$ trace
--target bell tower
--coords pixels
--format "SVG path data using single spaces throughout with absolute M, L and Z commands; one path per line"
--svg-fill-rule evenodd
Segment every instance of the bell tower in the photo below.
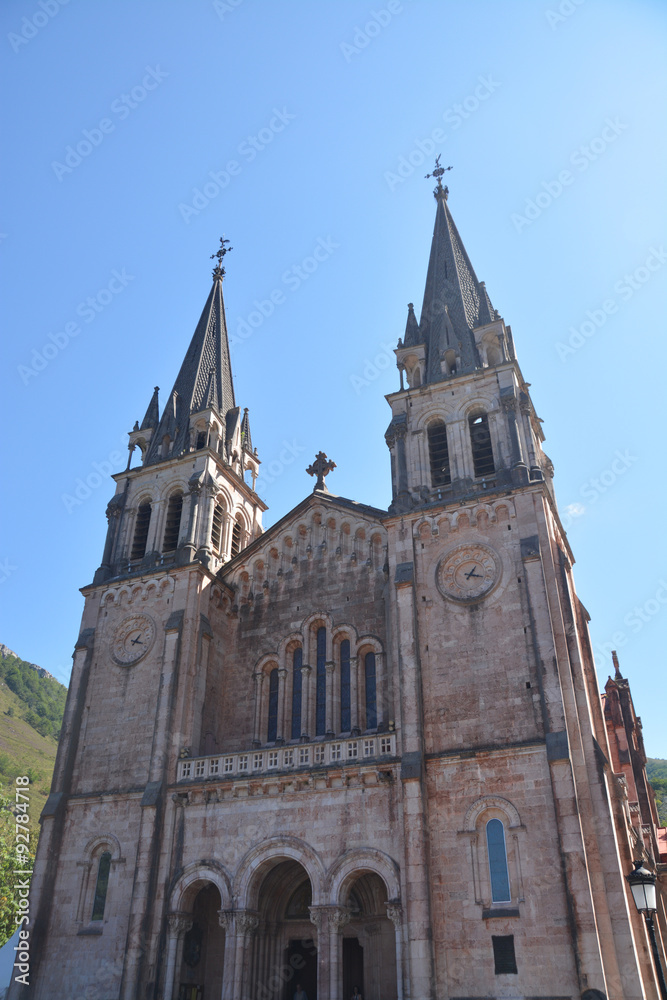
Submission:
M 222 288 L 225 270 L 222 265 L 228 241 L 222 240 L 213 274 L 213 284 L 181 368 L 160 416 L 157 386 L 140 426 L 137 420 L 129 436 L 129 458 L 127 470 L 116 475 L 117 491 L 107 510 L 109 526 L 102 564 L 95 574 L 95 583 L 161 566 L 182 565 L 198 561 L 214 572 L 262 533 L 261 516 L 266 507 L 254 491 L 260 463 L 251 438 L 248 409 L 241 410 L 235 402 Z M 133 454 L 138 451 L 142 462 L 132 468 Z

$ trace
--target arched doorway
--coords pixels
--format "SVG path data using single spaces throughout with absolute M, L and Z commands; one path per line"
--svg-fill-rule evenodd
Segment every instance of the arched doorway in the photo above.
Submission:
M 191 926 L 183 934 L 181 952 L 177 968 L 175 998 L 179 1000 L 218 1000 L 221 994 L 224 959 L 225 936 L 219 922 L 218 913 L 222 904 L 219 890 L 213 883 L 206 883 L 196 894 L 193 901 Z
M 363 872 L 349 884 L 345 903 L 350 914 L 349 923 L 344 927 L 342 945 L 343 999 L 349 1000 L 356 985 L 365 1000 L 397 1000 L 396 949 L 396 935 L 394 926 L 387 914 L 387 891 L 383 880 L 374 872 Z
M 257 911 L 259 922 L 252 944 L 250 967 L 250 996 L 257 1000 L 292 1000 L 297 984 L 301 984 L 309 1000 L 317 1000 L 317 945 L 315 928 L 310 920 L 310 906 L 312 902 L 312 886 L 305 868 L 296 860 L 278 859 L 264 867 L 259 887 Z

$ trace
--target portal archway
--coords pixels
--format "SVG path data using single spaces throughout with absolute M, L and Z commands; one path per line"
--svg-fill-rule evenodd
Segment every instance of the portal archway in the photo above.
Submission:
M 180 951 L 177 960 L 174 997 L 191 996 L 215 997 L 221 994 L 224 965 L 225 933 L 220 924 L 218 914 L 222 905 L 221 897 L 217 886 L 209 882 L 204 884 L 198 883 L 192 887 L 190 895 L 191 905 L 184 917 Z
M 395 928 L 387 913 L 388 902 L 386 884 L 375 871 L 359 872 L 357 877 L 346 882 L 346 896 L 344 903 L 350 916 L 349 921 L 343 929 L 342 950 L 342 976 L 343 998 L 351 998 L 355 985 L 365 1000 L 397 1000 L 396 934 Z

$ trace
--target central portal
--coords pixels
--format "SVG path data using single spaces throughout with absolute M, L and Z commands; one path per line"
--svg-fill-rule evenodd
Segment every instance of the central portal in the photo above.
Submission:
M 257 908 L 259 923 L 253 937 L 249 979 L 250 995 L 255 1000 L 293 1000 L 298 983 L 309 1000 L 317 1000 L 317 947 L 309 908 L 312 903 L 312 889 L 309 877 L 303 866 L 295 860 L 278 859 L 266 865 L 259 889 Z

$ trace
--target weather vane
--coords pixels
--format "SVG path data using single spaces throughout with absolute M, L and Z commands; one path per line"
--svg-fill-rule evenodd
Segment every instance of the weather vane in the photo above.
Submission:
M 226 274 L 225 269 L 222 264 L 225 254 L 234 249 L 230 246 L 226 246 L 230 241 L 221 237 L 220 240 L 220 246 L 218 250 L 215 254 L 211 255 L 211 259 L 217 259 L 218 262 L 213 271 L 213 276 L 222 278 Z
M 436 158 L 435 167 L 432 173 L 425 175 L 426 179 L 433 177 L 437 178 L 437 187 L 433 193 L 437 197 L 442 190 L 446 199 L 449 192 L 447 185 L 443 188 L 441 180 L 446 171 L 453 169 L 453 167 L 449 166 L 445 168 L 440 165 L 441 153 Z

